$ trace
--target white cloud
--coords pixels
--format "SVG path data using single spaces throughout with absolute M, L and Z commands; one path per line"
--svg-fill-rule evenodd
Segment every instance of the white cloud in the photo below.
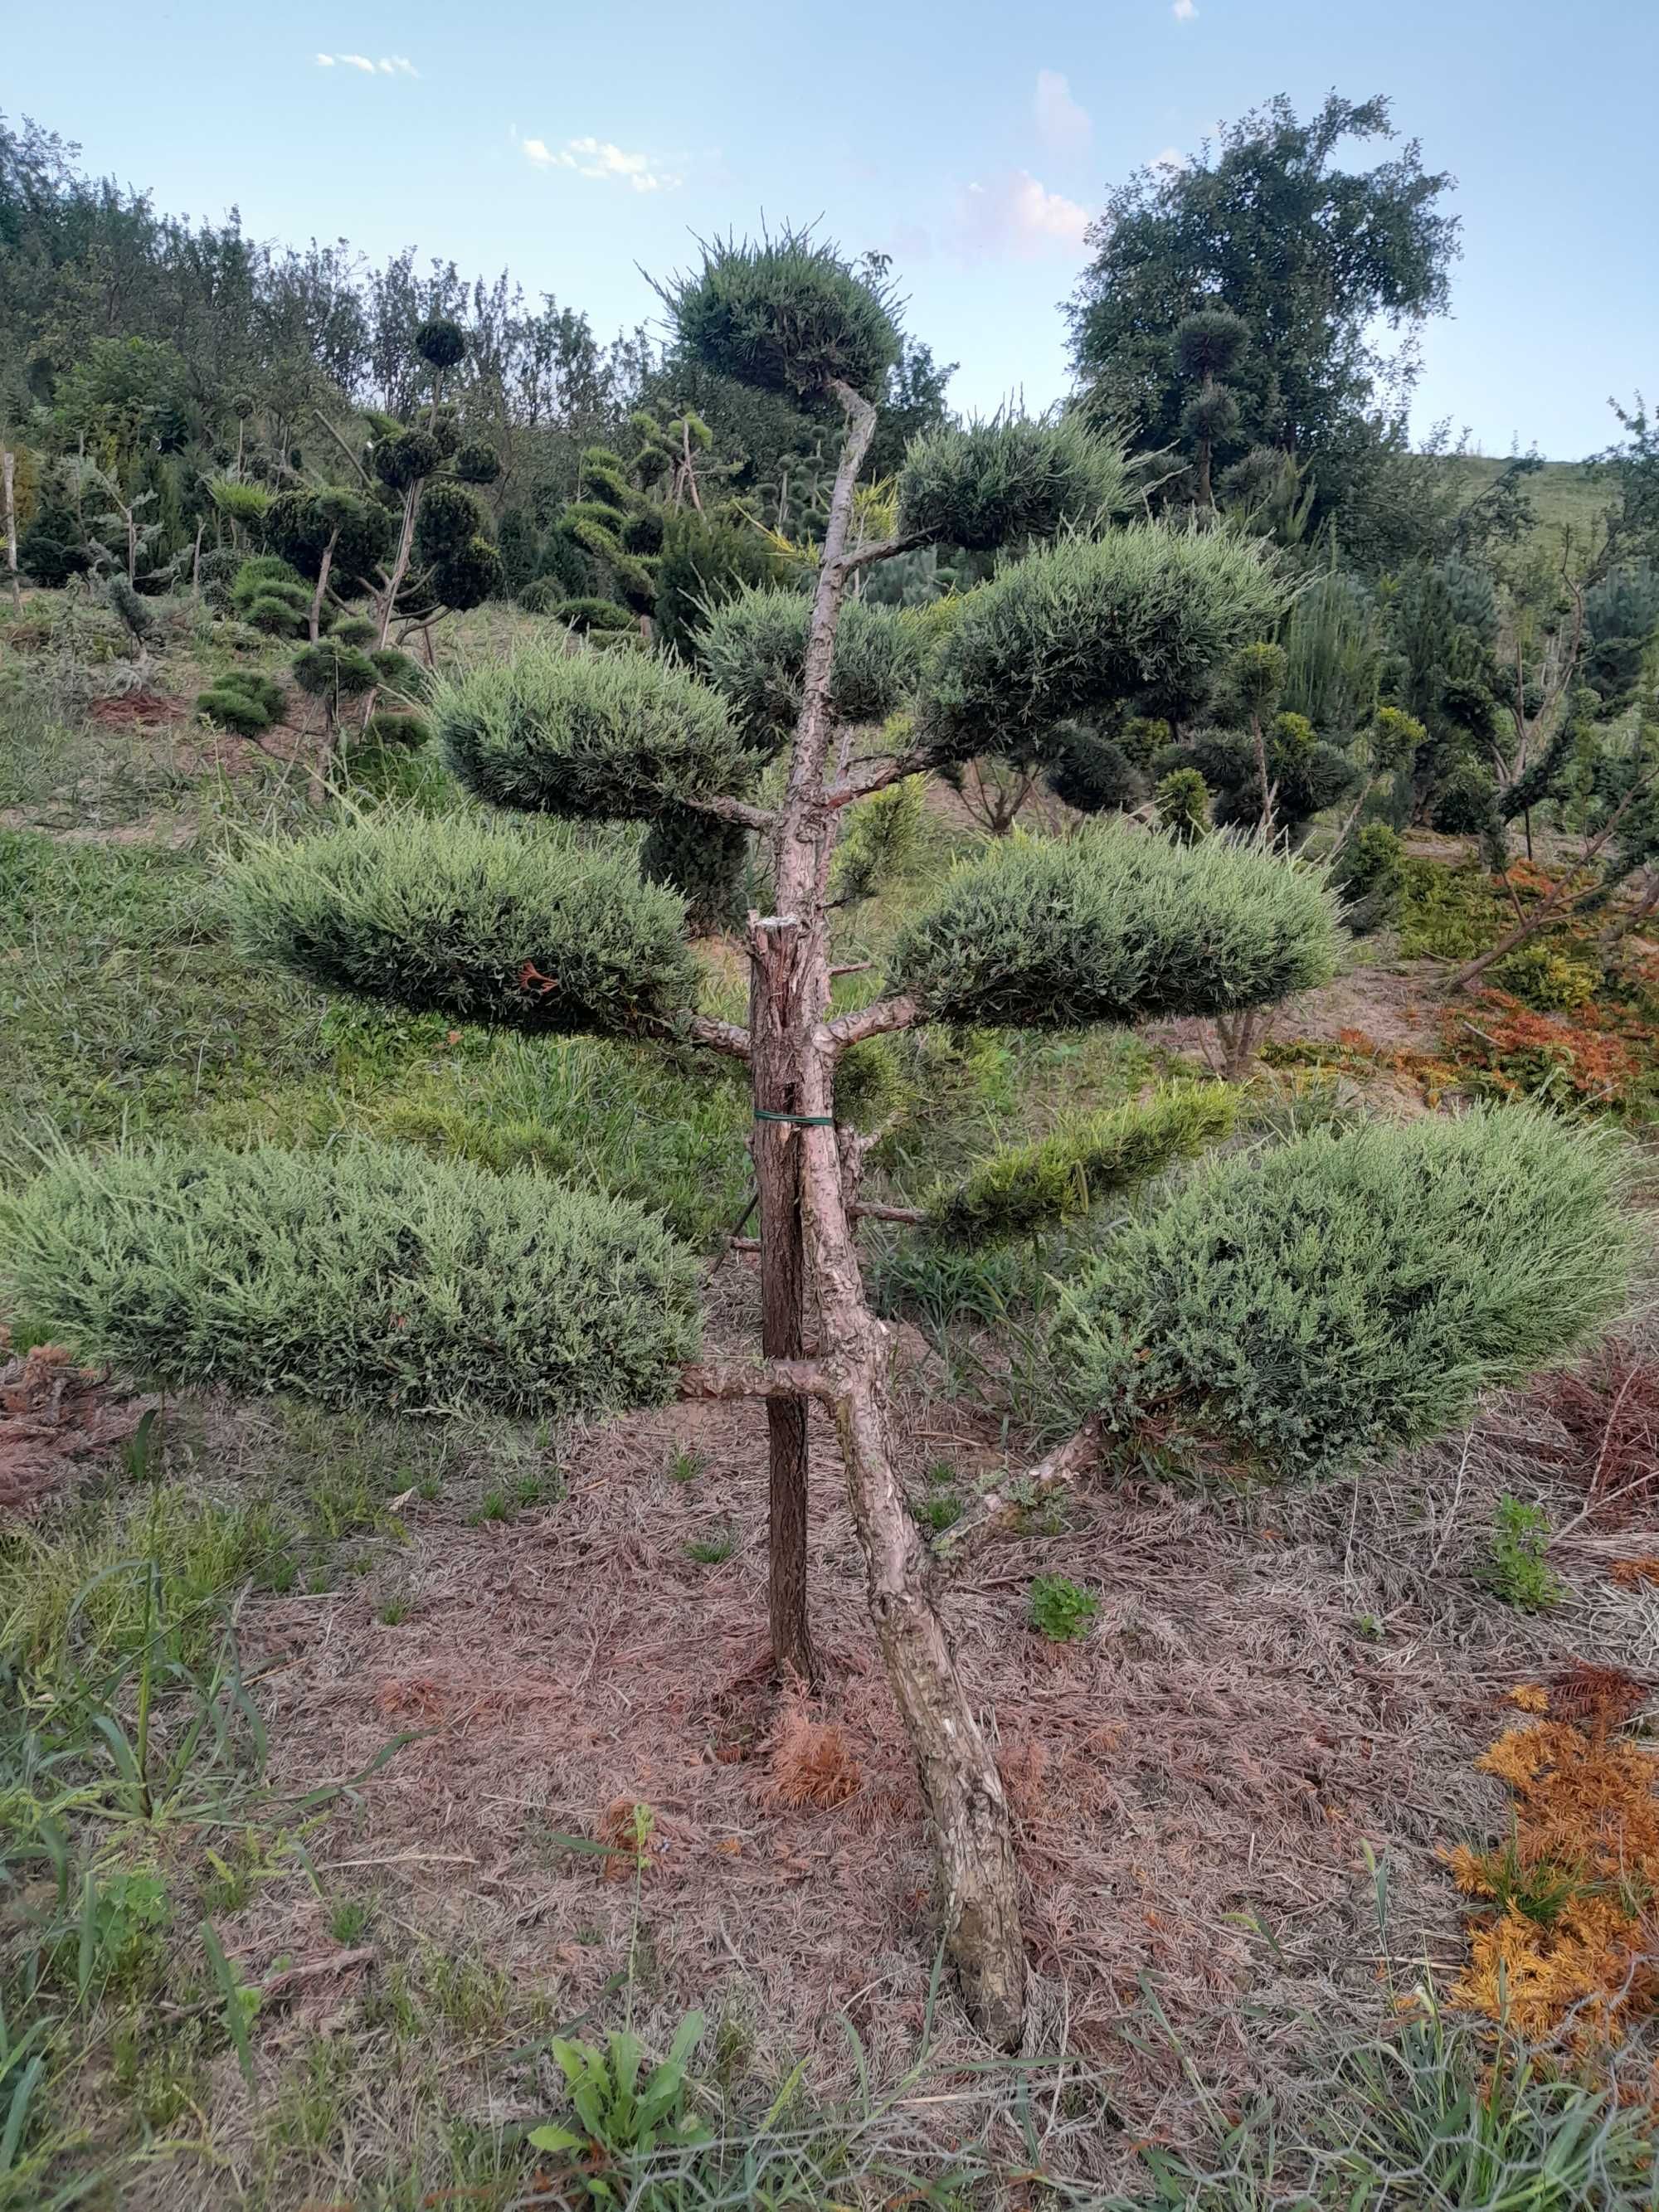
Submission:
M 410 58 L 404 56 L 381 57 L 378 61 L 364 55 L 351 53 L 331 54 L 319 52 L 314 57 L 317 65 L 325 68 L 344 67 L 371 76 L 418 77 L 420 73 Z
M 1092 123 L 1088 112 L 1073 98 L 1066 75 L 1045 68 L 1037 73 L 1033 106 L 1039 134 L 1046 144 L 1060 152 L 1080 152 L 1087 144 L 1091 135 Z
M 1173 0 L 1171 12 L 1176 21 L 1182 22 L 1189 21 L 1195 18 L 1199 11 L 1194 0 Z
M 1087 208 L 1060 193 L 1050 191 L 1027 172 L 1018 170 L 1004 173 L 986 184 L 970 183 L 958 202 L 957 216 L 960 244 L 971 258 L 1000 255 L 1030 260 L 1059 251 L 1080 251 L 1091 217 Z
M 1172 146 L 1165 148 L 1152 158 L 1148 165 L 1151 168 L 1178 170 L 1188 166 L 1188 156 L 1180 149 Z
M 642 193 L 677 189 L 683 181 L 679 176 L 653 170 L 647 155 L 626 152 L 614 143 L 586 137 L 569 139 L 556 151 L 538 137 L 522 140 L 522 149 L 526 158 L 538 167 L 567 168 L 592 180 L 625 181 L 633 191 Z

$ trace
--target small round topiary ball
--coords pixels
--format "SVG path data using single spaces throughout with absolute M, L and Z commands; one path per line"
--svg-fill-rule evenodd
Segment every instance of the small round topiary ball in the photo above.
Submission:
M 473 441 L 463 444 L 454 456 L 455 476 L 462 483 L 481 486 L 494 483 L 501 476 L 501 464 L 495 449 L 482 441 Z
M 387 487 L 401 491 L 431 473 L 442 457 L 437 441 L 425 430 L 410 428 L 374 445 L 371 459 L 376 474 Z
M 448 318 L 436 317 L 422 323 L 416 333 L 416 347 L 422 357 L 436 370 L 446 370 L 457 365 L 465 356 L 465 339 L 464 331 L 458 323 Z

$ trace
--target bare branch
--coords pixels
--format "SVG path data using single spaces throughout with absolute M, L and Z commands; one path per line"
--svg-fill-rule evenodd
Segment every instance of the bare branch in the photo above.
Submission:
M 732 798 L 722 797 L 703 798 L 687 797 L 678 802 L 693 811 L 704 812 L 741 823 L 744 826 L 760 831 L 770 830 L 778 817 L 774 811 L 755 806 Z
M 681 1399 L 715 1400 L 830 1398 L 834 1390 L 828 1376 L 816 1361 L 774 1359 L 762 1365 L 735 1362 L 682 1367 L 677 1379 L 677 1395 Z
M 943 1551 L 954 1562 L 1020 1511 L 1057 1490 L 1075 1487 L 1075 1477 L 1097 1462 L 1100 1451 L 1103 1434 L 1098 1419 L 1091 1420 L 1023 1474 L 1011 1479 L 1001 1489 L 986 1492 L 968 1516 L 950 1530 Z
M 878 755 L 860 763 L 848 775 L 830 786 L 824 794 L 824 805 L 833 811 L 915 774 L 927 772 L 939 766 L 943 757 L 938 746 L 920 745 L 902 754 Z
M 842 572 L 847 574 L 922 547 L 933 542 L 933 533 L 926 530 L 918 530 L 884 540 L 877 541 L 842 556 L 838 564 Z
M 818 1035 L 821 1048 L 840 1052 L 869 1037 L 909 1028 L 920 1017 L 920 1009 L 915 999 L 902 995 L 878 1000 L 865 1007 L 841 1016 L 821 1026 Z
M 710 1017 L 698 1015 L 691 1018 L 687 1032 L 691 1041 L 725 1055 L 747 1061 L 750 1056 L 750 1042 L 749 1031 L 742 1026 Z
M 850 1215 L 856 1218 L 877 1219 L 911 1225 L 919 1225 L 926 1223 L 930 1217 L 921 1209 L 854 1200 L 847 1208 Z

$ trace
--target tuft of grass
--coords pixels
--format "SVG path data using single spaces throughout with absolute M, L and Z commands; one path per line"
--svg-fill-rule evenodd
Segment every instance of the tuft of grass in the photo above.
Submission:
M 739 1547 L 737 1531 L 727 1525 L 703 1537 L 686 1540 L 684 1548 L 688 1557 L 701 1564 L 711 1565 L 721 1564 L 733 1557 Z

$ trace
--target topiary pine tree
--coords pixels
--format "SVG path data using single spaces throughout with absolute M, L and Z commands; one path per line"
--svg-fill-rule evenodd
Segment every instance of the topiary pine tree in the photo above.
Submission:
M 21 1304 L 87 1350 L 180 1379 L 204 1370 L 268 1389 L 301 1378 L 330 1401 L 581 1407 L 693 1397 L 764 1401 L 771 1423 L 770 1627 L 779 1669 L 817 1675 L 806 1612 L 806 1407 L 833 1416 L 877 1640 L 920 1772 L 941 1937 L 974 2018 L 1004 2047 L 1020 2039 L 1025 1979 L 1012 1820 L 988 1730 L 958 1675 L 936 1593 L 938 1565 L 905 1501 L 890 1432 L 890 1332 L 867 1303 L 856 1240 L 867 1138 L 837 1116 L 837 1085 L 855 1046 L 934 1020 L 1066 1028 L 1164 1014 L 1235 1014 L 1322 980 L 1336 957 L 1333 902 L 1315 872 L 1221 836 L 1186 844 L 1109 822 L 1066 842 L 1007 841 L 951 875 L 891 945 L 877 997 L 848 1005 L 834 987 L 831 883 L 838 829 L 851 805 L 963 757 L 998 700 L 1022 742 L 1223 664 L 1282 610 L 1274 568 L 1237 537 L 1139 527 L 1040 547 L 975 593 L 923 671 L 908 744 L 856 758 L 836 698 L 866 702 L 888 635 L 859 626 L 846 604 L 852 577 L 914 540 L 851 544 L 853 496 L 898 337 L 884 296 L 807 234 L 716 245 L 663 293 L 683 343 L 711 368 L 840 412 L 845 426 L 797 680 L 769 650 L 793 635 L 793 611 L 744 611 L 759 672 L 728 693 L 647 654 L 536 652 L 441 686 L 434 708 L 453 769 L 476 796 L 507 812 L 646 820 L 683 808 L 756 833 L 771 875 L 771 911 L 747 917 L 748 1022 L 702 1014 L 683 905 L 613 851 L 491 825 L 482 813 L 375 817 L 251 853 L 233 872 L 243 947 L 333 988 L 538 1033 L 653 1036 L 713 1048 L 748 1070 L 761 1230 L 762 1359 L 699 1366 L 685 1257 L 647 1218 L 526 1178 L 484 1177 L 346 1154 L 283 1169 L 262 1154 L 245 1186 L 224 1164 L 75 1163 L 9 1212 L 3 1249 Z M 1311 1139 L 1207 1177 L 1202 1194 L 1097 1265 L 1059 1341 L 1079 1431 L 1030 1474 L 1034 1492 L 1076 1477 L 1112 1432 L 1170 1407 L 1314 1469 L 1464 1419 L 1476 1390 L 1558 1353 L 1606 1314 L 1620 1276 L 1612 1156 L 1530 1115 L 1480 1126 Z M 915 1211 L 919 1226 L 1010 1233 L 1194 1150 L 1231 1110 L 1211 1094 L 1073 1131 Z M 780 789 L 762 804 L 758 769 L 786 720 Z M 1437 1270 L 1434 1225 L 1456 1249 Z
M 374 475 L 390 494 L 401 495 L 401 511 L 391 568 L 380 570 L 378 646 L 386 647 L 394 619 L 401 616 L 424 625 L 445 610 L 463 612 L 501 590 L 504 575 L 500 556 L 489 537 L 486 515 L 468 485 L 491 482 L 500 468 L 491 448 L 479 441 L 464 441 L 457 415 L 443 404 L 444 378 L 465 358 L 465 336 L 458 323 L 439 317 L 420 325 L 416 348 L 433 372 L 434 392 L 422 420 L 408 426 L 381 417 L 368 459 Z
M 1249 326 L 1241 317 L 1224 307 L 1189 313 L 1176 327 L 1172 345 L 1176 374 L 1182 384 L 1196 387 L 1182 410 L 1181 428 L 1194 449 L 1193 482 L 1194 502 L 1202 509 L 1213 510 L 1212 465 L 1216 448 L 1235 436 L 1241 419 L 1240 401 L 1224 380 L 1242 358 L 1249 342 Z

